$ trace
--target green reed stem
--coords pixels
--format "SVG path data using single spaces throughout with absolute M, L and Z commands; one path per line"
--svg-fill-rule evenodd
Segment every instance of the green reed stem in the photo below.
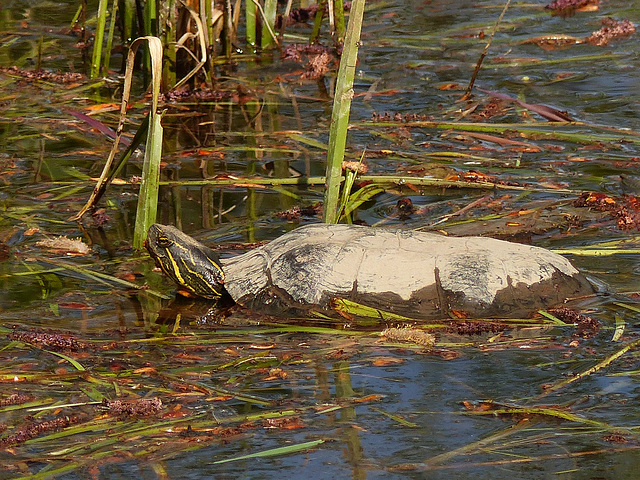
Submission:
M 162 151 L 163 129 L 161 123 L 162 114 L 157 111 L 162 72 L 162 55 L 163 49 L 161 40 L 156 37 L 145 37 L 148 42 L 148 48 L 152 63 L 152 103 L 149 115 L 149 127 L 143 167 L 142 178 L 137 208 L 133 245 L 136 249 L 142 248 L 148 228 L 154 223 L 156 219 L 160 171 L 160 164 Z
M 345 32 L 345 21 L 343 0 L 334 0 L 334 6 L 335 28 L 335 39 L 337 44 L 341 44 L 344 40 Z
M 107 43 L 105 48 L 105 52 L 102 64 L 101 75 L 104 77 L 108 76 L 109 69 L 114 35 L 116 27 L 116 21 L 118 9 L 118 0 L 113 1 L 110 17 L 111 15 L 107 39 Z
M 90 77 L 95 78 L 100 75 L 100 70 L 105 27 L 106 23 L 108 0 L 99 0 L 98 13 L 96 33 L 95 34 L 92 61 L 90 72 Z
M 318 5 L 318 9 L 315 16 L 314 20 L 314 24 L 312 32 L 310 36 L 309 43 L 317 43 L 319 36 L 325 9 L 327 4 L 327 0 L 322 0 Z
M 336 223 L 338 219 L 339 190 L 342 178 L 342 163 L 344 156 L 349 120 L 351 101 L 353 94 L 353 81 L 355 73 L 360 35 L 364 11 L 365 0 L 354 0 L 352 6 L 342 56 L 339 68 L 335 92 L 330 133 L 326 175 L 327 179 L 324 202 L 323 222 L 328 223 Z

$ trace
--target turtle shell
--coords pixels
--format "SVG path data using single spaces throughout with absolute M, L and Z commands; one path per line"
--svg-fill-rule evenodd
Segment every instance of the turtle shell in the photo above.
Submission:
M 452 314 L 474 317 L 521 317 L 539 309 L 563 302 L 567 298 L 593 293 L 593 287 L 566 258 L 545 249 L 488 238 L 472 237 L 446 237 L 438 234 L 347 225 L 316 224 L 298 228 L 262 247 L 223 262 L 226 290 L 237 303 L 258 311 L 277 314 L 296 313 L 312 308 L 329 309 L 334 298 L 342 298 L 382 310 L 414 318 L 430 319 L 447 317 Z

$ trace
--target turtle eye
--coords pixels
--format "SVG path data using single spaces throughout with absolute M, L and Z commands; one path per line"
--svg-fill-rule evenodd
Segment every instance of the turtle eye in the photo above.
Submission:
M 171 246 L 174 242 L 166 236 L 162 235 L 159 235 L 156 240 L 158 245 L 159 246 L 163 248 L 167 248 Z

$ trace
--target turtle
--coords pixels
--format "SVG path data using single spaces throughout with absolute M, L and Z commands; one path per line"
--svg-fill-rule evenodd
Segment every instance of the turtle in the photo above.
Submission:
M 433 319 L 454 317 L 477 318 L 521 318 L 535 311 L 561 303 L 568 298 L 594 294 L 594 286 L 565 258 L 544 248 L 483 237 L 450 237 L 435 233 L 342 224 L 311 224 L 297 228 L 262 246 L 241 255 L 221 260 L 213 250 L 172 226 L 155 224 L 149 230 L 145 245 L 158 266 L 181 287 L 200 297 L 217 298 L 227 294 L 238 304 L 258 312 L 274 315 L 299 315 L 312 310 L 331 314 L 337 300 L 348 300 L 380 311 L 417 319 Z

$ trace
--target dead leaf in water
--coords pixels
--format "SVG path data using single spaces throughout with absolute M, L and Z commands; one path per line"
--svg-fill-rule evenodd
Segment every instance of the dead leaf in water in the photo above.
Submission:
M 217 396 L 212 398 L 206 399 L 209 401 L 213 401 L 218 402 L 227 401 L 232 399 L 235 397 L 232 395 L 220 395 L 222 396 Z
M 305 428 L 306 426 L 302 420 L 298 417 L 292 417 L 288 418 L 272 418 L 263 420 L 263 428 L 275 428 L 285 430 L 289 430 L 296 429 Z
M 106 103 L 104 104 L 98 104 L 89 106 L 84 109 L 88 112 L 93 115 L 99 113 L 117 111 L 121 108 L 117 103 Z
M 449 90 L 464 90 L 464 87 L 463 87 L 456 83 L 448 83 L 442 85 L 437 88 L 440 90 L 446 91 Z
M 381 400 L 385 397 L 384 396 L 379 394 L 372 394 L 367 396 L 353 399 L 354 403 L 361 403 L 376 402 Z
M 89 305 L 77 302 L 59 302 L 58 305 L 59 308 L 69 309 L 80 310 L 90 310 L 94 309 L 94 307 Z
M 197 355 L 190 354 L 184 353 L 179 353 L 174 356 L 175 359 L 183 360 L 187 360 L 200 361 L 204 360 L 204 357 Z
M 375 366 L 381 367 L 401 364 L 405 363 L 405 360 L 403 359 L 398 358 L 394 357 L 379 357 L 372 360 L 372 365 Z

